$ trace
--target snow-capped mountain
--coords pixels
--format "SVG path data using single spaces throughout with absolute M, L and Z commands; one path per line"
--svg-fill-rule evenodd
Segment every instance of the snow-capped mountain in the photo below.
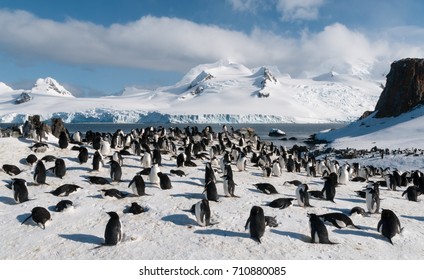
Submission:
M 46 77 L 48 78 L 41 78 L 37 79 L 37 80 L 33 87 L 30 91 L 32 93 L 44 93 L 65 96 L 70 97 L 74 96 L 54 79 L 50 77 Z
M 357 119 L 364 111 L 373 110 L 381 92 L 380 81 L 373 81 L 355 76 L 332 73 L 327 73 L 312 79 L 293 79 L 287 74 L 281 74 L 277 68 L 272 66 L 263 66 L 251 69 L 243 65 L 227 60 L 221 60 L 215 63 L 199 65 L 193 68 L 175 85 L 158 88 L 154 90 L 140 89 L 133 87 L 124 89 L 121 95 L 90 98 L 62 98 L 73 96 L 52 78 L 39 79 L 34 87 L 30 92 L 33 97 L 30 102 L 12 106 L 11 100 L 17 95 L 18 91 L 11 92 L 0 97 L 0 122 L 22 122 L 30 115 L 39 114 L 45 119 L 60 117 L 66 122 L 138 122 L 213 123 L 263 123 L 267 122 L 282 123 L 292 122 L 301 123 L 348 122 Z
M 4 83 L 2 82 L 0 82 L 0 94 L 5 92 L 9 92 L 13 91 L 13 89 Z

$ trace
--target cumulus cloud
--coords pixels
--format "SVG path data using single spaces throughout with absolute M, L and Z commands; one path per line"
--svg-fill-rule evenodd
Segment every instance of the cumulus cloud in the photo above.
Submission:
M 286 21 L 299 20 L 313 20 L 318 18 L 319 12 L 319 8 L 324 4 L 324 0 L 278 0 L 277 6 L 277 10 L 282 13 L 282 19 Z
M 377 38 L 372 38 L 361 32 L 352 30 L 341 24 L 337 23 L 325 27 L 322 31 L 315 33 L 304 31 L 300 37 L 291 37 L 280 35 L 258 28 L 254 29 L 248 34 L 211 25 L 198 24 L 187 20 L 175 18 L 146 16 L 129 23 L 104 26 L 82 21 L 72 20 L 61 22 L 43 19 L 23 11 L 10 11 L 0 10 L 0 54 L 13 56 L 17 62 L 45 60 L 85 67 L 112 66 L 128 67 L 157 70 L 165 70 L 185 72 L 197 64 L 214 62 L 225 57 L 253 68 L 262 65 L 275 65 L 283 72 L 287 72 L 294 77 L 305 73 L 318 74 L 332 70 L 342 73 L 369 73 L 379 65 L 389 65 L 391 61 L 407 56 L 419 55 L 424 52 L 422 39 L 417 39 L 415 34 L 422 34 L 424 30 L 417 28 L 411 34 L 403 33 L 406 38 L 401 42 L 393 42 L 391 38 L 397 38 L 391 33 L 382 34 Z M 413 43 L 408 43 L 408 35 L 415 37 Z
M 260 4 L 263 4 L 263 1 L 259 0 L 227 0 L 230 4 L 234 10 L 242 12 L 248 11 L 251 12 L 256 10 Z

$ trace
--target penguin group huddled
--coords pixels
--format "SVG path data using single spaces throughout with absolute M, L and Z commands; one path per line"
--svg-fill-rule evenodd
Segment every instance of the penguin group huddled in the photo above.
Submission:
M 375 230 L 392 244 L 396 245 L 396 235 L 402 234 L 402 212 L 392 210 L 389 200 L 384 196 L 389 192 L 396 192 L 409 203 L 417 202 L 424 191 L 424 174 L 417 170 L 403 172 L 389 168 L 384 169 L 336 160 L 337 155 L 332 159 L 325 153 L 317 152 L 305 146 L 294 146 L 290 149 L 261 140 L 259 136 L 245 131 L 236 131 L 223 126 L 221 131 L 214 131 L 210 125 L 201 130 L 195 126 L 182 129 L 177 128 L 152 127 L 133 129 L 127 133 L 120 129 L 113 133 L 88 131 L 84 134 L 76 131 L 72 136 L 67 132 L 61 132 L 59 137 L 28 146 L 27 154 L 20 155 L 26 165 L 25 170 L 10 163 L 3 163 L 3 171 L 8 177 L 8 187 L 14 192 L 9 194 L 16 203 L 35 203 L 41 195 L 50 195 L 57 198 L 56 204 L 33 207 L 20 223 L 25 224 L 29 218 L 45 230 L 47 221 L 54 227 L 55 218 L 66 219 L 66 208 L 76 208 L 72 215 L 78 215 L 77 209 L 85 202 L 79 194 L 77 204 L 72 199 L 75 193 L 84 193 L 92 202 L 102 198 L 109 201 L 101 207 L 101 215 L 97 218 L 105 228 L 102 245 L 112 246 L 126 240 L 126 233 L 123 229 L 126 222 L 143 224 L 143 216 L 156 210 L 147 204 L 160 192 L 165 206 L 171 201 L 182 197 L 186 200 L 172 210 L 184 215 L 190 208 L 186 229 L 211 227 L 230 232 L 221 221 L 227 219 L 244 221 L 237 226 L 244 237 L 250 238 L 260 244 L 266 243 L 267 235 L 277 233 L 274 227 L 284 228 L 291 213 L 303 213 L 304 232 L 309 238 L 305 242 L 327 244 L 342 244 L 336 237 L 345 228 L 356 231 L 370 231 L 370 227 L 363 227 L 364 221 L 374 219 Z M 245 214 L 241 217 L 227 217 L 219 209 L 235 204 L 244 207 L 236 212 Z M 337 194 L 341 188 L 348 188 L 348 185 L 358 187 L 347 197 L 341 197 Z M 193 187 L 190 192 L 179 190 L 183 184 Z M 205 174 L 199 178 L 187 176 L 196 172 Z M 34 188 L 43 188 L 43 192 L 33 196 Z M 77 179 L 71 173 L 77 169 L 82 175 Z M 44 147 L 41 151 L 33 147 Z M 180 226 L 182 222 L 174 222 Z

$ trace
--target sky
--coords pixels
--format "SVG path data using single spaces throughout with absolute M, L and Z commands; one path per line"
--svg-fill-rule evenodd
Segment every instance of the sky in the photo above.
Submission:
M 196 65 L 215 62 L 221 59 L 228 59 L 252 68 L 267 65 L 277 66 L 281 72 L 289 73 L 293 77 L 309 77 L 330 71 L 384 77 L 388 72 L 392 61 L 406 57 L 422 57 L 424 49 L 424 22 L 420 20 L 424 11 L 424 2 L 417 0 L 396 1 L 392 0 L 358 0 L 354 1 L 336 0 L 183 0 L 179 1 L 167 0 L 73 1 L 33 0 L 0 0 L 0 81 L 16 89 L 30 88 L 37 78 L 52 77 L 77 96 L 92 96 L 118 93 L 125 87 L 155 88 L 174 84 L 183 78 L 185 73 Z

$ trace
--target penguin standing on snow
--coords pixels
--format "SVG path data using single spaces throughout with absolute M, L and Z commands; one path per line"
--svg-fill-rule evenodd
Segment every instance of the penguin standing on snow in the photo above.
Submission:
M 366 204 L 368 212 L 372 214 L 377 213 L 379 213 L 380 204 L 380 200 L 379 193 L 378 183 L 372 183 L 373 187 L 369 186 L 365 189 L 366 194 L 365 196 L 366 200 Z
M 40 159 L 35 166 L 33 178 L 35 183 L 38 184 L 46 184 L 46 168 L 44 164 Z
M 107 212 L 107 213 L 110 217 L 110 218 L 106 226 L 104 237 L 105 240 L 104 245 L 110 246 L 115 245 L 116 245 L 122 240 L 123 234 L 122 227 L 118 214 L 115 212 Z
M 112 180 L 112 181 L 117 182 L 121 181 L 122 173 L 122 169 L 120 165 L 117 161 L 113 160 L 110 163 L 110 176 Z
M 335 244 L 329 240 L 327 228 L 325 226 L 324 222 L 315 214 L 307 214 L 309 218 L 309 225 L 311 236 L 311 242 L 314 243 L 331 244 Z
M 309 188 L 307 184 L 301 184 L 297 186 L 296 191 L 296 196 L 298 203 L 299 206 L 302 207 L 312 207 L 309 202 L 309 197 L 308 190 Z
M 398 218 L 394 212 L 388 209 L 382 209 L 381 218 L 379 222 L 378 221 L 377 229 L 381 234 L 387 238 L 388 238 L 389 242 L 393 245 L 392 239 L 396 234 L 401 233 L 402 230 L 400 222 Z
M 138 175 L 135 175 L 127 187 L 132 189 L 134 195 L 139 196 L 141 196 L 146 195 L 145 190 L 145 184 L 144 180 L 141 175 L 137 174 Z
M 202 199 L 201 201 L 197 202 L 194 206 L 194 212 L 197 222 L 200 226 L 207 226 L 211 225 L 211 220 L 210 222 L 211 214 L 209 203 L 210 202 L 206 199 Z
M 28 193 L 27 184 L 25 180 L 24 179 L 20 179 L 14 178 L 16 179 L 11 179 L 13 180 L 11 184 L 14 195 L 14 198 L 17 203 L 22 203 L 29 200 L 28 197 Z
M 66 172 L 66 165 L 64 160 L 60 158 L 57 158 L 55 161 L 55 166 L 49 169 L 51 169 L 52 170 L 56 177 L 61 178 L 61 179 L 65 176 Z
M 165 190 L 172 189 L 172 184 L 170 179 L 168 175 L 164 173 L 160 172 L 157 173 L 157 174 L 159 178 L 159 184 L 161 189 Z
M 334 203 L 334 200 L 336 192 L 336 187 L 338 183 L 338 177 L 336 173 L 333 172 L 328 175 L 329 176 L 324 177 L 325 180 L 323 190 L 322 188 L 323 197 L 326 199 L 324 200 L 328 200 Z
M 260 243 L 261 243 L 261 239 L 264 234 L 266 225 L 265 219 L 264 212 L 262 208 L 258 206 L 253 206 L 251 209 L 249 218 L 247 220 L 245 225 L 245 229 L 249 229 L 250 234 L 251 238 L 255 240 Z

